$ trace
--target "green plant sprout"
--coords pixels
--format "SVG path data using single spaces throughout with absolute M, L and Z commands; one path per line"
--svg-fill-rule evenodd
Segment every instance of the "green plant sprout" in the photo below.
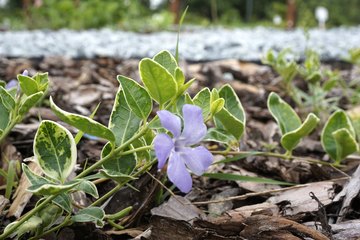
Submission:
M 0 85 L 0 113 L 1 111 L 0 120 L 0 143 L 4 142 L 3 141 L 17 123 L 21 122 L 24 117 L 31 107 L 35 106 L 45 95 L 48 89 L 49 82 L 47 73 L 39 73 L 31 77 L 27 76 L 28 72 L 25 70 L 23 74 L 19 74 L 17 77 L 18 81 L 14 80 L 7 85 Z
M 282 80 L 284 90 L 292 99 L 302 112 L 312 112 L 320 117 L 323 123 L 327 119 L 329 111 L 333 111 L 338 110 L 337 106 L 339 99 L 339 97 L 330 96 L 330 92 L 337 86 L 341 84 L 343 81 L 337 71 L 327 70 L 322 69 L 319 56 L 314 50 L 307 50 L 305 60 L 303 64 L 296 63 L 294 59 L 289 59 L 288 57 L 290 50 L 286 49 L 280 52 L 277 56 L 270 50 L 266 55 L 262 62 L 271 66 L 280 76 Z M 301 77 L 305 82 L 308 93 L 307 93 L 295 85 L 293 81 L 297 77 Z

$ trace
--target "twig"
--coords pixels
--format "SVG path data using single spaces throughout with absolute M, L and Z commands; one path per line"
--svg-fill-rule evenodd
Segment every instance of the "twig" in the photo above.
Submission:
M 349 179 L 348 177 L 344 177 L 342 178 L 332 179 L 324 181 L 316 182 L 305 184 L 288 187 L 277 189 L 260 192 L 253 193 L 249 193 L 242 195 L 238 196 L 234 196 L 222 199 L 205 201 L 194 202 L 191 204 L 196 205 L 205 205 L 213 203 L 219 203 L 227 201 L 238 200 L 242 200 L 246 199 L 250 197 L 258 196 L 275 193 L 281 192 L 293 189 L 296 189 L 304 187 L 309 186 L 312 184 L 317 183 L 332 181 L 339 181 Z

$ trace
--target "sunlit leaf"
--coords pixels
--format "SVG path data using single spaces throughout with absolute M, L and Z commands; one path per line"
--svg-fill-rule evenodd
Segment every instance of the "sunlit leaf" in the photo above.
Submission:
M 115 142 L 115 137 L 112 131 L 103 125 L 95 121 L 90 118 L 76 114 L 70 113 L 63 110 L 56 106 L 51 97 L 50 98 L 50 104 L 51 108 L 54 112 L 61 120 L 74 127 L 88 134 L 105 139 L 109 140 L 111 142 Z
M 239 119 L 232 115 L 229 111 L 224 108 L 222 110 L 215 114 L 215 119 L 218 121 L 215 121 L 216 126 L 221 129 L 224 129 L 234 136 L 238 141 L 241 137 L 244 131 L 244 124 Z M 219 122 L 221 122 L 221 125 L 219 125 Z
M 289 104 L 288 104 L 275 93 L 273 92 L 269 95 L 267 104 L 270 112 L 275 119 L 278 124 L 283 135 L 291 131 L 293 131 L 297 129 L 301 126 L 301 121 L 297 114 L 296 113 Z
M 44 93 L 40 91 L 41 92 L 38 92 L 29 96 L 28 96 L 21 102 L 18 113 L 19 115 L 23 115 L 27 113 L 31 107 L 35 106 L 36 103 L 43 97 Z
M 109 124 L 109 128 L 113 133 L 115 137 L 116 141 L 115 142 L 117 146 L 118 146 L 130 139 L 140 128 L 141 118 L 135 115 L 126 102 L 125 97 L 123 90 L 119 89 L 116 96 L 112 112 L 110 117 Z
M 236 118 L 239 119 L 245 126 L 246 121 L 245 112 L 241 103 L 237 95 L 232 87 L 228 84 L 227 84 L 220 88 L 219 92 L 219 97 L 224 99 L 225 101 L 224 107 Z
M 198 106 L 202 109 L 203 118 L 205 119 L 209 116 L 210 112 L 210 91 L 208 87 L 204 88 L 196 94 L 194 98 L 193 99 L 193 103 Z
M 0 98 L 2 98 L 3 105 L 9 110 L 10 110 L 14 109 L 15 105 L 15 100 L 12 95 L 8 93 L 8 92 L 4 87 L 0 86 Z
M 38 86 L 38 85 L 34 79 L 28 76 L 25 76 L 21 74 L 17 75 L 17 76 L 21 90 L 25 93 L 25 95 L 29 96 L 34 94 L 38 92 L 39 91 Z
M 67 129 L 56 123 L 48 120 L 43 120 L 40 125 L 35 136 L 34 143 L 34 153 L 36 160 L 41 168 L 45 174 L 51 178 L 64 182 L 73 170 L 76 162 L 77 156 L 76 144 L 72 135 Z
M 163 67 L 158 63 L 151 59 L 147 58 L 141 60 L 139 64 L 139 69 L 141 78 L 151 97 L 157 102 L 161 105 L 165 103 L 176 96 L 177 90 L 177 84 L 173 76 Z
M 350 120 L 344 111 L 338 110 L 330 116 L 323 129 L 321 136 L 321 142 L 323 147 L 332 159 L 338 161 L 336 162 L 343 160 L 338 158 L 341 156 L 345 157 L 344 153 L 349 152 L 350 149 L 353 149 L 352 143 L 339 142 L 344 140 L 351 141 L 350 139 L 355 139 L 355 131 L 352 125 Z M 350 147 L 348 150 L 343 149 L 339 149 L 339 145 L 343 145 L 342 144 L 346 147 L 348 143 Z M 336 131 L 343 129 L 342 131 L 338 132 Z
M 289 151 L 291 151 L 299 144 L 300 140 L 311 133 L 316 127 L 320 120 L 317 116 L 312 113 L 310 113 L 307 117 L 303 124 L 298 128 L 292 131 L 286 133 L 281 139 L 281 143 L 284 148 Z
M 333 132 L 332 134 L 335 140 L 336 148 L 336 158 L 335 160 L 337 164 L 340 164 L 341 160 L 345 159 L 347 156 L 355 152 L 359 151 L 359 148 L 357 143 L 354 137 L 355 136 L 351 134 L 348 129 L 343 128 Z
M 175 59 L 169 51 L 165 50 L 164 50 L 155 55 L 153 59 L 155 61 L 165 68 L 171 74 L 175 77 L 175 70 L 177 67 L 177 63 Z
M 117 78 L 120 83 L 125 95 L 126 100 L 128 104 L 128 105 L 135 114 L 140 118 L 145 120 L 148 117 L 152 110 L 152 102 L 151 98 L 149 94 L 145 89 L 132 79 L 119 75 Z

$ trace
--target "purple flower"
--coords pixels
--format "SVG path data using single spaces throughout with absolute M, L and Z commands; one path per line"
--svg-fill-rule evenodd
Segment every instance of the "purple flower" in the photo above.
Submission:
M 10 89 L 18 86 L 18 81 L 14 79 L 11 80 L 6 84 L 5 89 Z
M 18 85 L 18 81 L 14 79 L 11 80 L 7 83 L 5 87 L 6 89 L 10 89 L 16 87 L 18 88 L 19 87 Z M 24 76 L 28 76 L 28 70 L 24 70 L 22 74 Z
M 197 175 L 202 175 L 211 164 L 213 161 L 213 156 L 204 146 L 192 147 L 191 146 L 200 142 L 205 137 L 207 129 L 202 116 L 202 110 L 198 106 L 186 104 L 182 108 L 183 114 L 184 128 L 181 127 L 181 119 L 177 116 L 165 110 L 158 111 L 157 114 L 163 127 L 171 132 L 173 136 L 173 138 L 166 134 L 162 133 L 157 135 L 154 140 L 154 147 L 156 156 L 158 160 L 158 168 L 161 169 L 165 164 L 167 159 L 169 158 L 167 173 L 170 181 L 176 185 L 182 192 L 186 193 L 190 191 L 192 187 L 192 179 L 187 169 L 187 168 Z

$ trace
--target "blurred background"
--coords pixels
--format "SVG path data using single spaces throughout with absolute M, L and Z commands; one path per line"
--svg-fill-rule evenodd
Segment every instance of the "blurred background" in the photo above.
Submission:
M 131 31 L 146 32 L 165 30 L 171 30 L 173 25 L 178 22 L 182 11 L 189 5 L 189 10 L 184 23 L 190 25 L 203 26 L 207 27 L 212 26 L 239 27 L 268 26 L 288 29 L 297 27 L 310 28 L 321 26 L 318 18 L 323 17 L 327 28 L 342 26 L 360 25 L 360 0 L 226 0 L 94 0 L 0 0 L 0 30 L 46 29 L 55 29 L 68 28 L 77 30 L 99 28 L 111 28 Z

